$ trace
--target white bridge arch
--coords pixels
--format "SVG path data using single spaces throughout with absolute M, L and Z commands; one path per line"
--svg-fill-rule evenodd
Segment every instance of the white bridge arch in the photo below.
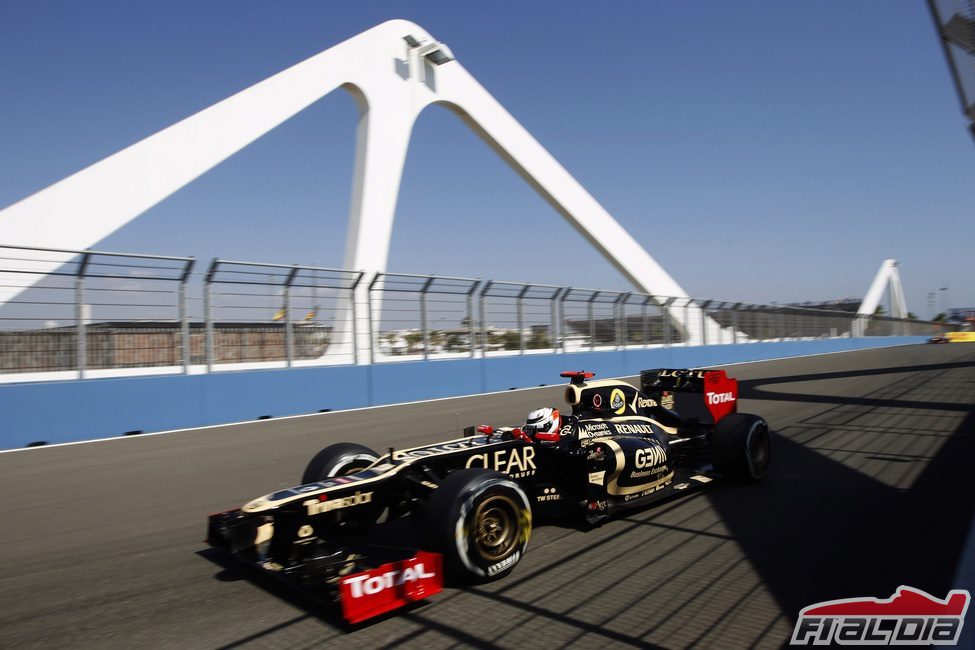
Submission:
M 272 76 L 114 154 L 0 211 L 0 243 L 62 249 L 88 248 L 330 92 L 343 87 L 355 97 L 359 108 L 356 156 L 344 268 L 372 272 L 385 271 L 399 187 L 413 126 L 420 112 L 435 102 L 455 112 L 599 251 L 641 292 L 687 299 L 686 292 L 590 194 L 458 63 L 447 47 L 413 22 L 394 20 L 379 25 Z M 690 342 L 700 341 L 703 314 L 693 303 L 682 310 L 681 326 Z M 46 261 L 32 262 L 29 269 L 46 274 L 68 260 L 47 255 Z M 707 318 L 708 340 L 719 340 L 717 322 Z M 0 305 L 23 289 L 0 288 Z M 365 327 L 357 327 L 360 336 L 367 336 Z

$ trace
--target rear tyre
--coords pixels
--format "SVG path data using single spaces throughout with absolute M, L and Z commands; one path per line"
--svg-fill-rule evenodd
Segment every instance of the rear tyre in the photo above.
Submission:
M 316 483 L 333 477 L 351 474 L 366 468 L 380 458 L 378 453 L 367 447 L 354 443 L 337 443 L 323 449 L 309 462 L 302 476 L 302 484 Z
M 519 485 L 503 474 L 481 469 L 467 469 L 451 472 L 433 493 L 426 507 L 427 546 L 443 554 L 448 574 L 465 582 L 481 583 L 495 580 L 510 574 L 525 553 L 532 529 L 531 507 L 527 496 Z
M 764 478 L 771 458 L 771 438 L 767 422 L 759 416 L 750 414 L 732 413 L 721 419 L 717 424 L 711 438 L 711 444 L 714 468 L 734 480 L 742 482 L 756 482 Z

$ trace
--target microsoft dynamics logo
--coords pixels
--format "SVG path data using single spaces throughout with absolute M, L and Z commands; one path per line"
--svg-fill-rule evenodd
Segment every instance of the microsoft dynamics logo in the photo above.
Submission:
M 908 586 L 900 586 L 889 599 L 879 599 L 870 597 L 841 599 L 818 603 L 801 609 L 790 644 L 795 645 L 956 645 L 959 639 L 971 594 L 966 590 L 951 590 L 944 600 L 936 598 L 925 592 Z

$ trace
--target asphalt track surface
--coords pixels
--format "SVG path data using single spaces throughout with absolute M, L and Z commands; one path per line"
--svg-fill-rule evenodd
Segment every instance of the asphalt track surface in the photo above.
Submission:
M 887 598 L 900 583 L 915 586 L 941 597 L 952 587 L 975 503 L 971 468 L 975 450 L 975 344 L 923 345 L 739 365 L 731 373 L 743 380 L 741 410 L 764 414 L 776 432 L 773 465 L 767 480 L 758 486 L 725 485 L 623 517 L 589 531 L 553 525 L 537 528 L 527 554 L 512 576 L 490 585 L 464 589 L 449 588 L 423 605 L 357 628 L 344 627 L 335 612 L 225 563 L 202 543 L 206 516 L 297 481 L 308 458 L 329 442 L 355 439 L 380 450 L 451 438 L 467 423 L 516 423 L 534 406 L 560 403 L 561 387 L 315 416 L 0 454 L 0 647 L 158 648 L 471 647 L 778 647 L 787 641 L 798 609 L 821 600 L 868 595 Z

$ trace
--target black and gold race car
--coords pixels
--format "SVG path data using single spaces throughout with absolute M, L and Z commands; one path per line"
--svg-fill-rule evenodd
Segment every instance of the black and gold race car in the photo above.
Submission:
M 340 600 L 346 620 L 355 623 L 440 591 L 444 575 L 460 581 L 485 582 L 511 574 L 527 550 L 534 520 L 544 517 L 573 518 L 595 525 L 622 509 L 637 508 L 699 488 L 721 478 L 748 482 L 762 480 L 770 462 L 771 442 L 768 424 L 761 417 L 737 412 L 737 382 L 720 370 L 643 370 L 640 389 L 620 380 L 594 381 L 592 372 L 566 372 L 565 400 L 571 409 L 556 433 L 540 436 L 529 427 L 468 427 L 463 438 L 382 454 L 354 442 L 328 445 L 309 462 L 298 486 L 262 496 L 237 509 L 210 516 L 207 542 L 290 582 Z

